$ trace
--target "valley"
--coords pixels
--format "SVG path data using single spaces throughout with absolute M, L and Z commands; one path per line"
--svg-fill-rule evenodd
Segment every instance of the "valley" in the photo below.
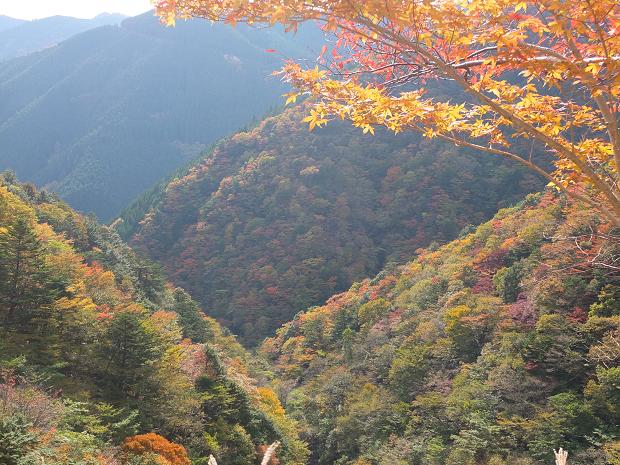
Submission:
M 620 5 L 614 0 L 591 2 L 440 1 L 152 0 L 153 11 L 137 16 L 149 3 L 84 0 L 98 15 L 85 19 L 60 15 L 72 8 L 69 1 L 55 4 L 59 15 L 31 21 L 9 17 L 0 2 L 0 465 L 620 465 L 620 127 L 617 116 L 620 93 Z M 40 0 L 26 0 L 30 18 L 39 17 Z
M 331 296 L 348 288 L 355 280 L 376 274 L 383 268 L 408 261 L 419 248 L 452 240 L 466 227 L 486 221 L 502 205 L 508 205 L 541 188 L 544 183 L 528 172 L 499 159 L 482 159 L 475 154 L 413 135 L 396 136 L 385 132 L 364 136 L 345 123 L 310 133 L 302 124 L 304 108 L 292 108 L 259 124 L 255 130 L 236 134 L 217 145 L 211 154 L 163 187 L 155 197 L 160 199 L 147 209 L 130 208 L 116 226 L 136 249 L 163 265 L 173 282 L 189 290 L 196 299 L 244 342 L 254 347 L 301 311 L 324 302 Z M 135 207 L 148 204 L 140 198 Z

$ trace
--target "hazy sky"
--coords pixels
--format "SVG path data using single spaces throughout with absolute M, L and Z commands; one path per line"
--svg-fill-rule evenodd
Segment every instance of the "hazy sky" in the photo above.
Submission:
M 152 8 L 151 4 L 149 0 L 0 0 L 0 14 L 23 19 L 36 19 L 56 15 L 74 16 L 84 18 L 90 18 L 104 12 L 117 13 L 122 13 L 126 15 L 136 15 L 145 12 Z

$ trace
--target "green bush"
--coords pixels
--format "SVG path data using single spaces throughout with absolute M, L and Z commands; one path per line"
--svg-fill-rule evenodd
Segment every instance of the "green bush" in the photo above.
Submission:
M 36 442 L 37 436 L 31 432 L 31 424 L 18 415 L 11 418 L 0 418 L 0 463 L 3 465 L 26 465 L 21 461 Z

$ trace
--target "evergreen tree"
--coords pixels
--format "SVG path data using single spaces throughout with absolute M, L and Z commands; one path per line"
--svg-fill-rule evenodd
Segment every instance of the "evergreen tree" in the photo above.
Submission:
M 179 316 L 179 323 L 182 329 L 184 338 L 188 338 L 197 343 L 203 343 L 214 336 L 208 323 L 203 317 L 202 313 L 199 307 L 184 290 L 179 288 L 175 292 L 174 296 L 175 302 L 175 311 Z
M 28 424 L 22 417 L 17 416 L 13 418 L 0 418 L 0 463 L 6 465 L 19 465 L 24 463 L 22 460 L 23 458 L 36 441 L 36 435 L 31 432 L 32 425 Z
M 7 329 L 20 330 L 24 331 L 28 330 L 33 319 L 43 308 L 52 303 L 59 294 L 60 283 L 54 281 L 44 261 L 42 245 L 34 229 L 27 219 L 19 218 L 8 228 L 0 233 L 0 313 L 3 323 Z
M 149 382 L 149 378 L 154 369 L 153 364 L 161 355 L 163 350 L 158 341 L 156 335 L 151 332 L 145 326 L 139 313 L 124 312 L 116 315 L 107 329 L 105 336 L 105 342 L 100 350 L 104 365 L 104 379 L 109 383 L 111 395 L 123 394 L 136 397 L 142 395 L 141 388 Z

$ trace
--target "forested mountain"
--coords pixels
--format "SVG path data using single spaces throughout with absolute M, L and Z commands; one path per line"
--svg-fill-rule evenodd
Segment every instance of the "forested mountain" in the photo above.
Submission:
M 417 248 L 452 239 L 468 224 L 478 224 L 497 212 L 498 205 L 507 205 L 542 186 L 538 179 L 509 162 L 480 156 L 414 135 L 395 136 L 379 130 L 375 136 L 365 135 L 348 124 L 337 124 L 311 133 L 302 121 L 305 110 L 302 106 L 267 119 L 252 131 L 237 134 L 223 142 L 191 170 L 130 207 L 116 227 L 128 236 L 134 233 L 133 245 L 163 265 L 172 280 L 188 289 L 205 308 L 249 344 L 255 344 L 302 309 L 324 302 L 332 294 L 346 289 L 355 280 L 377 273 L 387 262 L 403 262 L 412 257 Z
M 133 199 L 160 179 L 199 155 L 208 145 L 250 123 L 255 116 L 263 116 L 273 105 L 280 105 L 285 86 L 270 74 L 280 67 L 283 57 L 302 57 L 310 54 L 309 48 L 322 34 L 315 28 L 302 29 L 297 35 L 240 25 L 237 29 L 202 22 L 180 22 L 174 30 L 163 27 L 151 12 L 125 21 L 119 26 L 101 27 L 76 36 L 51 49 L 0 64 L 0 169 L 13 169 L 20 178 L 54 190 L 74 207 L 85 212 L 93 211 L 104 221 L 118 214 Z
M 25 20 L 18 19 L 2 15 L 0 15 L 0 32 L 16 27 L 26 22 Z
M 32 53 L 54 46 L 75 35 L 88 30 L 107 25 L 117 25 L 127 17 L 117 14 L 103 14 L 91 19 L 85 19 L 62 16 L 55 16 L 33 21 L 21 21 L 6 17 L 0 18 L 0 62 Z
M 399 267 L 389 267 L 373 278 L 357 283 L 322 306 L 308 310 L 283 327 L 263 345 L 262 352 L 277 366 L 280 382 L 279 393 L 289 414 L 300 421 L 313 452 L 310 464 L 552 465 L 554 449 L 562 447 L 570 451 L 570 465 L 616 465 L 620 457 L 620 366 L 620 301 L 618 263 L 620 244 L 617 233 L 594 212 L 550 193 L 530 196 L 514 208 L 501 210 L 491 221 L 443 247 L 426 249 L 413 261 Z
M 0 65 L 0 164 L 56 191 L 55 195 L 18 182 L 12 170 L 0 175 L 0 465 L 552 465 L 620 465 L 620 2 L 613 0 L 533 1 L 373 0 L 152 0 L 160 23 L 151 13 L 79 34 L 56 46 Z M 284 91 L 290 108 L 258 123 L 252 117 L 268 110 Z M 82 209 L 115 220 L 106 227 L 72 209 L 58 195 Z M 281 32 L 312 24 L 293 38 Z M 266 77 L 290 55 L 278 77 Z M 316 19 L 325 25 L 329 40 L 315 27 Z
M 155 265 L 138 257 L 111 229 L 78 214 L 52 196 L 29 185 L 18 185 L 10 174 L 0 177 L 0 462 L 4 465 L 30 465 L 41 463 L 52 465 L 179 465 L 206 464 L 211 453 L 224 465 L 254 465 L 273 441 L 282 441 L 277 453 L 282 463 L 301 464 L 308 453 L 273 392 L 255 381 L 266 379 L 266 373 L 238 343 L 211 318 L 206 317 L 186 292 L 167 283 Z

